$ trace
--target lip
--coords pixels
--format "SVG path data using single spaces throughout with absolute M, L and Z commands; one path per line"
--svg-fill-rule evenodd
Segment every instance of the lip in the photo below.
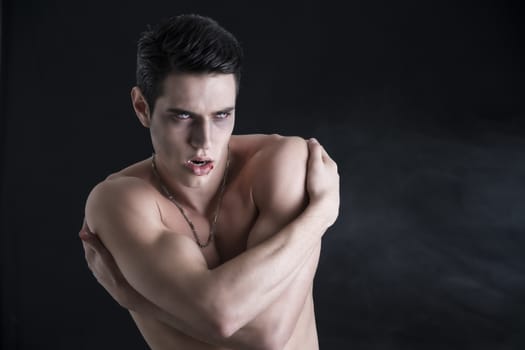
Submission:
M 185 165 L 194 175 L 198 176 L 202 176 L 207 175 L 213 170 L 214 166 L 214 161 L 207 157 L 194 157 L 186 162 Z M 191 162 L 193 161 L 206 162 L 206 164 L 200 166 L 193 163 Z
M 200 161 L 213 162 L 213 160 L 209 157 L 205 157 L 198 156 L 194 157 L 188 160 L 187 162 L 196 161 Z

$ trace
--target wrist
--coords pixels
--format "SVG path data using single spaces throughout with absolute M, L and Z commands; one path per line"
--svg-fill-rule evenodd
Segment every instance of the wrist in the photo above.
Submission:
M 332 225 L 333 221 L 328 214 L 326 206 L 320 201 L 313 201 L 307 206 L 302 215 L 307 221 L 308 226 L 312 227 L 323 232 L 327 229 Z
M 143 313 L 148 314 L 152 312 L 151 307 L 151 302 L 145 298 L 140 294 L 134 290 L 127 290 L 121 298 L 117 300 L 121 306 L 131 311 L 139 313 Z
M 337 218 L 339 211 L 339 201 L 333 198 L 325 197 L 310 201 L 305 211 L 305 215 L 306 215 L 316 221 L 318 225 L 321 225 L 324 230 L 325 230 L 332 226 Z

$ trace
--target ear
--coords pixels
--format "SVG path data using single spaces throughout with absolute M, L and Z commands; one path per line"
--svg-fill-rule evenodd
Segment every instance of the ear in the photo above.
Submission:
M 131 91 L 132 104 L 136 114 L 139 119 L 141 123 L 144 127 L 149 128 L 151 121 L 151 116 L 150 109 L 146 100 L 142 92 L 138 86 L 134 86 Z

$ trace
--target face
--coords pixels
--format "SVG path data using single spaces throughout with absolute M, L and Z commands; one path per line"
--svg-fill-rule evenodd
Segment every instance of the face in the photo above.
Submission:
M 132 94 L 135 109 L 143 125 L 149 128 L 156 157 L 157 166 L 168 179 L 173 179 L 181 185 L 189 187 L 202 187 L 213 178 L 222 177 L 222 172 L 215 169 L 224 169 L 227 157 L 227 149 L 234 125 L 234 110 L 236 99 L 236 84 L 233 74 L 205 74 L 173 73 L 165 79 L 163 87 L 163 94 L 156 99 L 153 115 L 149 114 L 149 110 L 146 105 L 142 114 L 140 103 L 141 97 L 140 90 L 135 90 Z

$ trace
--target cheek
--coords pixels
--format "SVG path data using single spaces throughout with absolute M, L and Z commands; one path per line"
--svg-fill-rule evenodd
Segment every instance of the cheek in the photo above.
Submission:
M 186 137 L 183 128 L 175 128 L 169 125 L 155 125 L 150 128 L 150 131 L 152 142 L 157 152 L 161 152 L 166 154 L 170 154 L 177 153 L 177 150 L 180 149 L 182 144 L 185 143 Z
M 214 131 L 214 138 L 216 142 L 218 142 L 223 143 L 228 141 L 231 136 L 233 129 L 233 125 L 222 125 L 217 127 L 216 127 Z
M 232 133 L 234 128 L 234 118 L 230 118 L 230 119 L 225 120 L 216 124 L 215 129 L 216 129 L 216 133 L 222 138 L 231 136 Z

